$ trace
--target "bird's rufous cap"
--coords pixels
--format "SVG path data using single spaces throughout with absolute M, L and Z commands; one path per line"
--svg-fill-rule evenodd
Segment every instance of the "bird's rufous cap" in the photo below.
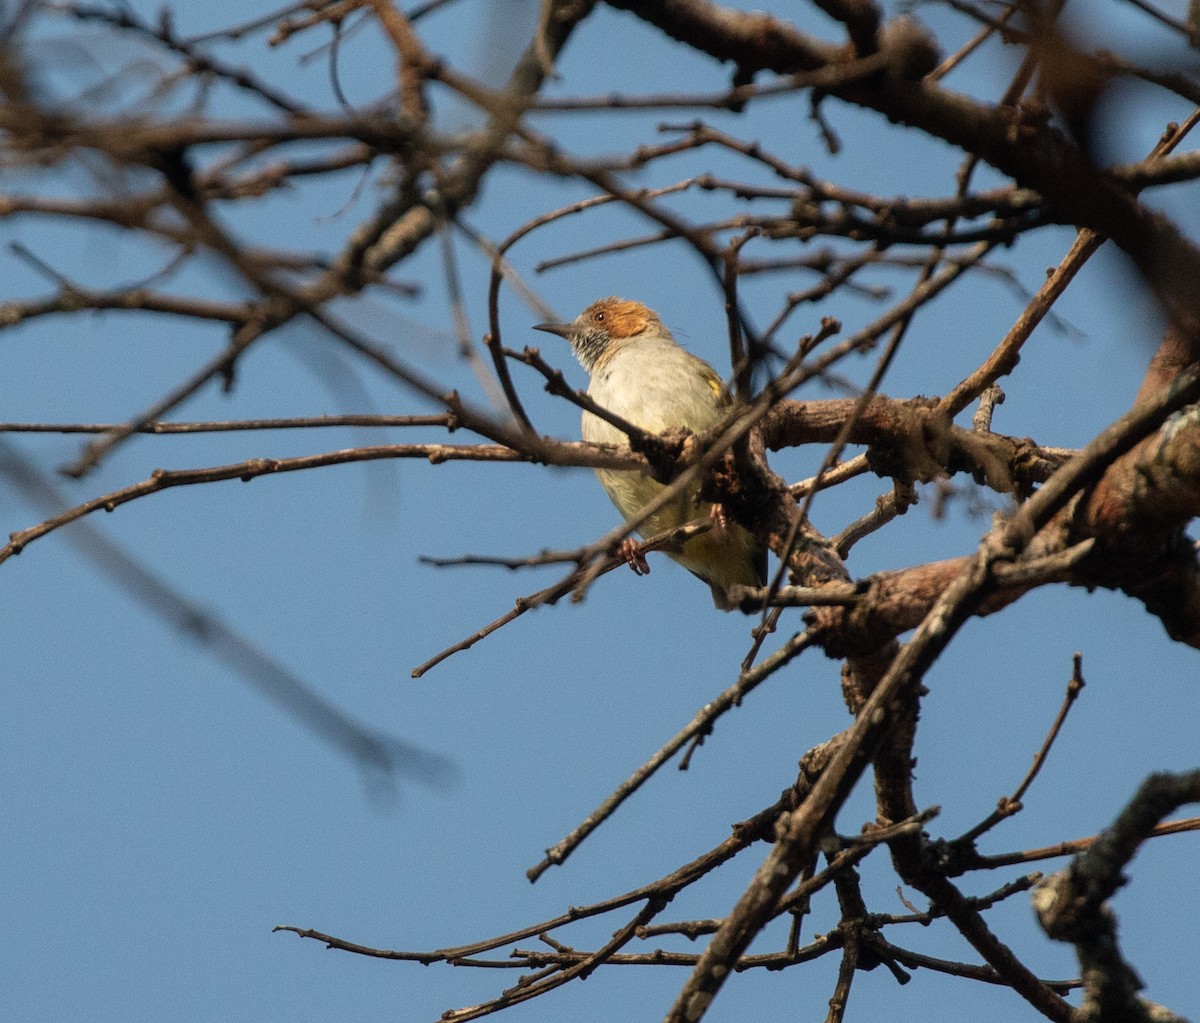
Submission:
M 593 302 L 574 320 L 569 323 L 548 322 L 535 325 L 536 329 L 555 334 L 569 341 L 580 359 L 589 370 L 600 361 L 613 345 L 644 334 L 657 334 L 667 338 L 671 337 L 656 313 L 642 303 L 613 296 Z

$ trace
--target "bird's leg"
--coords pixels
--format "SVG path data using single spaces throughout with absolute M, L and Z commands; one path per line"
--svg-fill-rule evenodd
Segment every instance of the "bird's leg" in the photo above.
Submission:
M 723 539 L 728 536 L 731 526 L 731 522 L 721 503 L 715 503 L 711 505 L 709 515 L 712 522 L 711 531 L 715 539 Z
M 632 537 L 626 537 L 619 546 L 618 551 L 632 570 L 638 575 L 645 575 L 650 573 L 650 567 L 646 559 L 640 550 L 638 542 Z

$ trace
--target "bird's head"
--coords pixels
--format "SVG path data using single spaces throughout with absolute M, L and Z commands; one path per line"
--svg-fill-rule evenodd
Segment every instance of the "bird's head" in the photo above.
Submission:
M 607 357 L 625 344 L 640 337 L 656 336 L 674 340 L 655 312 L 640 302 L 611 297 L 595 301 L 570 323 L 544 323 L 536 325 L 536 329 L 555 334 L 569 341 L 583 366 L 590 372 Z

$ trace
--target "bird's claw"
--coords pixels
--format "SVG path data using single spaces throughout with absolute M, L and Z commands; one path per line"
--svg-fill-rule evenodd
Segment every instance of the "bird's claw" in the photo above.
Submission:
M 623 540 L 618 549 L 619 554 L 638 576 L 649 574 L 650 567 L 645 557 L 641 552 L 639 543 L 630 536 Z
M 709 515 L 712 522 L 712 532 L 715 537 L 720 538 L 727 536 L 730 531 L 731 526 L 731 522 L 721 503 L 715 503 L 711 506 Z

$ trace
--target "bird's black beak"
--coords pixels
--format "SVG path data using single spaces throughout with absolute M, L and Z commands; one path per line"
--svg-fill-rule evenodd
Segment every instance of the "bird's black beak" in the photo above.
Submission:
M 573 325 L 566 323 L 548 323 L 535 324 L 533 329 L 546 332 L 551 333 L 570 341 L 573 334 Z

